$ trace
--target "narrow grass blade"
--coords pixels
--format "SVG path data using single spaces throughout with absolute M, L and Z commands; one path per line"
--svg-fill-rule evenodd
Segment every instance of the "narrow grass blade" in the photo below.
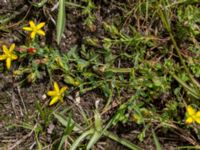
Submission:
M 64 143 L 67 139 L 69 135 L 64 135 L 61 140 L 59 145 L 58 150 L 62 150 L 62 147 Z
M 161 146 L 157 137 L 154 131 L 152 131 L 153 135 L 153 139 L 156 147 L 156 150 L 162 150 Z
M 36 138 L 37 148 L 38 150 L 42 150 L 43 148 L 43 147 L 38 138 L 38 135 L 36 135 L 35 138 Z
M 190 150 L 193 149 L 194 150 L 198 150 L 196 149 L 200 150 L 200 146 L 181 146 L 174 148 L 177 150 L 185 149 L 189 150 L 188 149 Z
M 64 118 L 60 115 L 55 113 L 53 113 L 54 117 L 65 127 L 69 126 L 68 125 L 68 120 Z M 71 123 L 76 125 L 73 127 L 73 131 L 79 132 L 81 129 L 81 127 L 77 126 L 79 125 L 75 123 L 74 120 L 71 119 Z
M 59 8 L 58 12 L 57 21 L 56 27 L 57 35 L 56 34 L 57 38 L 57 43 L 59 44 L 61 40 L 63 32 L 64 32 L 65 24 L 66 15 L 65 12 L 65 0 L 59 0 Z
M 62 137 L 61 141 L 59 145 L 58 150 L 62 150 L 62 147 L 64 143 L 67 139 L 69 135 L 73 130 L 75 124 L 70 121 L 72 121 L 71 114 L 70 117 L 66 120 L 69 120 L 66 122 L 68 122 L 67 126 L 64 131 L 64 133 Z
M 77 150 L 78 147 L 81 141 L 82 141 L 88 136 L 94 133 L 94 131 L 95 130 L 91 129 L 89 130 L 88 130 L 82 133 L 82 135 L 78 137 L 72 145 L 69 150 Z
M 93 144 L 97 144 L 96 143 L 100 138 L 102 136 L 101 133 L 100 134 L 97 130 L 93 135 L 92 137 L 87 145 L 87 146 L 86 150 L 88 150 L 93 149 L 91 148 L 95 145 Z
M 55 118 L 59 120 L 58 121 L 64 126 L 67 127 L 68 125 L 67 119 L 66 121 L 62 116 L 61 116 L 58 114 L 54 113 Z

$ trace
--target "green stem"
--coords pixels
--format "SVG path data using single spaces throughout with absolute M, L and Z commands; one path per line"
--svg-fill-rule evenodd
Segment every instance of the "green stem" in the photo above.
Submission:
M 175 148 L 176 150 L 187 149 L 197 149 L 195 150 L 200 149 L 200 146 L 179 146 Z
M 170 72 L 170 73 L 173 77 L 175 79 L 187 90 L 196 98 L 198 99 L 200 96 L 200 94 L 199 94 L 189 86 L 183 81 L 173 73 Z
M 65 4 L 73 7 L 84 8 L 82 9 L 86 8 L 78 4 L 70 2 L 65 2 Z
M 134 68 L 108 68 L 110 69 L 106 69 L 106 71 L 110 71 L 114 73 L 129 73 L 134 70 L 132 69 Z

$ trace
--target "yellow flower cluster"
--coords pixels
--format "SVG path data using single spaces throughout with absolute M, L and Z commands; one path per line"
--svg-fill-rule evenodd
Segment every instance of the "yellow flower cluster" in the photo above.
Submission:
M 187 105 L 186 112 L 186 121 L 184 121 L 188 124 L 192 124 L 191 123 L 195 122 L 199 124 L 200 124 L 200 111 L 198 111 L 195 109 L 190 105 L 188 107 Z
M 14 54 L 15 44 L 12 44 L 9 49 L 8 49 L 6 45 L 2 45 L 3 53 L 4 54 L 0 55 L 0 61 L 6 60 L 6 65 L 7 69 L 10 69 L 12 61 L 18 59 L 18 56 Z M 56 103 L 60 100 L 62 102 L 63 102 L 64 92 L 68 89 L 67 85 L 61 88 L 60 89 L 57 82 L 54 82 L 54 90 L 50 91 L 48 91 L 47 95 L 53 97 L 49 104 L 50 106 Z M 29 21 L 29 23 L 30 27 L 23 27 L 23 30 L 31 32 L 30 34 L 30 38 L 34 40 L 37 34 L 43 36 L 45 36 L 45 33 L 41 28 L 45 26 L 45 24 L 44 22 L 40 23 L 37 25 L 32 21 Z
M 6 68 L 9 69 L 10 69 L 12 61 L 18 59 L 18 56 L 14 54 L 15 44 L 12 44 L 9 49 L 8 49 L 6 45 L 4 45 L 2 46 L 3 52 L 2 56 L 1 54 L 0 57 L 0 61 L 2 61 L 6 60 Z M 23 30 L 30 31 L 31 31 L 30 37 L 33 39 L 35 38 L 36 34 L 38 34 L 42 36 L 45 36 L 45 32 L 40 28 L 44 27 L 45 23 L 44 22 L 40 23 L 37 26 L 33 21 L 29 21 L 30 27 L 23 27 Z

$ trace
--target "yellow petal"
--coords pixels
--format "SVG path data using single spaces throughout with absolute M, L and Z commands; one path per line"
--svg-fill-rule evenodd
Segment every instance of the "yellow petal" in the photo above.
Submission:
M 43 26 L 44 28 L 45 22 L 42 22 L 37 25 L 37 29 L 41 29 Z
M 31 28 L 35 28 L 36 26 L 34 22 L 33 21 L 29 21 L 30 26 Z
M 9 55 L 10 54 L 6 45 L 3 45 L 2 48 L 3 48 L 3 52 L 7 55 Z
M 65 86 L 61 88 L 60 93 L 61 94 L 65 92 L 68 88 L 69 87 Z
M 200 111 L 198 111 L 195 116 L 196 117 L 194 117 L 196 122 L 199 124 L 200 124 Z
M 12 52 L 14 50 L 15 46 L 14 42 L 10 47 L 9 52 Z
M 56 96 L 58 93 L 55 91 L 48 91 L 47 95 L 50 96 Z
M 40 35 L 45 36 L 45 32 L 43 30 L 39 30 L 36 32 Z
M 34 30 L 33 29 L 29 27 L 23 27 L 23 30 L 30 31 Z
M 199 125 L 200 123 L 200 118 L 196 118 L 195 120 Z
M 4 60 L 8 57 L 6 55 L 0 55 L 0 61 Z
M 57 93 L 59 93 L 60 90 L 58 85 L 57 82 L 54 82 L 54 88 Z
M 194 116 L 200 117 L 200 111 L 196 112 L 196 115 Z
M 55 97 L 50 101 L 49 106 L 50 106 L 56 103 L 59 99 L 59 97 L 57 96 Z
M 17 55 L 13 54 L 12 53 L 11 58 L 13 60 L 15 60 L 19 57 Z
M 194 121 L 192 117 L 188 117 L 185 122 L 188 124 L 190 124 Z
M 195 115 L 196 111 L 193 107 L 189 105 L 188 107 L 187 105 L 187 111 L 188 115 L 192 116 Z
M 11 58 L 8 57 L 6 60 L 6 65 L 7 69 L 10 69 L 11 63 Z
M 31 34 L 31 38 L 34 39 L 35 39 L 36 32 L 33 31 Z

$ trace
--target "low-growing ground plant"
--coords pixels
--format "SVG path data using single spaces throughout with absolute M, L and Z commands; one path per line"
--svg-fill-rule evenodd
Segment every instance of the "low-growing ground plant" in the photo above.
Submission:
M 200 149 L 200 69 L 200 47 L 199 43 L 200 29 L 200 15 L 199 2 L 195 0 L 191 1 L 183 0 L 178 1 L 160 0 L 149 1 L 143 0 L 134 1 L 130 0 L 121 1 L 93 0 L 63 0 L 22 1 L 18 2 L 14 0 L 4 5 L 12 10 L 0 8 L 0 14 L 15 12 L 13 15 L 4 15 L 0 21 L 0 30 L 1 34 L 0 49 L 0 110 L 0 149 L 44 149 L 67 150 L 88 149 L 101 150 L 122 149 L 143 150 L 154 149 L 158 150 L 179 149 Z M 25 5 L 22 10 L 18 10 L 21 5 Z

